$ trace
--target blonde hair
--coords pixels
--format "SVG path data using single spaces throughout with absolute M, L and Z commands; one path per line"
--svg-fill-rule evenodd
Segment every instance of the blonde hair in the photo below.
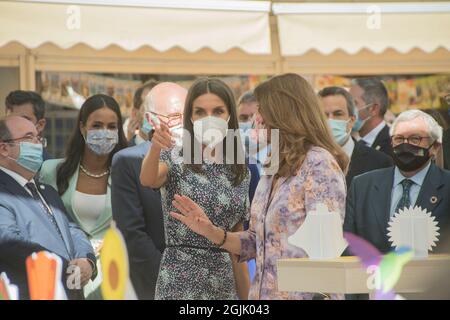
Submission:
M 279 129 L 279 164 L 278 175 L 285 177 L 295 175 L 301 166 L 309 149 L 313 146 L 324 148 L 333 155 L 343 172 L 346 172 L 349 160 L 347 156 L 333 138 L 324 113 L 320 106 L 319 101 L 313 89 L 305 79 L 296 74 L 290 73 L 276 76 L 264 82 L 255 88 L 254 93 L 259 104 L 259 111 L 268 129 Z

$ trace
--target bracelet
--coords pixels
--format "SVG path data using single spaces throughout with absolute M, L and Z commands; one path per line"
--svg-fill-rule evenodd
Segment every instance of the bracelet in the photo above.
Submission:
M 224 237 L 223 240 L 220 244 L 216 244 L 216 246 L 220 248 L 221 247 L 225 244 L 227 237 L 227 233 L 226 229 L 223 229 L 224 233 Z

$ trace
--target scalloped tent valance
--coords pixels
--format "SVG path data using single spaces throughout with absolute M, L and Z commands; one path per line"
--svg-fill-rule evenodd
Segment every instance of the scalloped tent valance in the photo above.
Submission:
M 128 51 L 132 51 L 144 46 L 148 46 L 162 52 L 178 46 L 188 52 L 195 52 L 203 48 L 208 48 L 220 54 L 234 48 L 239 48 L 249 54 L 271 54 L 270 29 L 269 23 L 270 1 L 209 1 L 201 0 L 187 1 L 161 0 L 157 1 L 147 0 L 112 1 L 108 0 L 52 0 L 44 1 L 28 0 L 26 1 L 0 1 L 0 47 L 12 41 L 16 41 L 31 49 L 36 48 L 45 43 L 52 43 L 64 49 L 82 43 L 96 49 L 102 49 L 110 45 L 116 45 Z
M 367 50 L 377 55 L 392 49 L 402 54 L 411 52 L 416 48 L 429 54 L 440 48 L 450 51 L 450 2 L 348 3 L 283 3 L 267 1 L 223 0 L 18 0 L 0 1 L 0 48 L 11 42 L 18 42 L 30 49 L 35 49 L 46 43 L 51 43 L 65 50 L 81 43 L 97 50 L 114 45 L 131 52 L 143 47 L 150 47 L 159 52 L 166 52 L 172 48 L 178 47 L 189 53 L 196 53 L 205 48 L 221 54 L 237 48 L 250 56 L 259 55 L 290 58 L 301 57 L 312 51 L 325 55 L 342 51 L 353 56 Z M 270 11 L 275 16 L 271 34 Z M 278 44 L 272 48 L 274 42 Z
M 281 52 L 283 56 L 300 56 L 311 50 L 316 50 L 323 54 L 330 54 L 340 49 L 349 54 L 355 54 L 363 49 L 367 49 L 377 54 L 391 48 L 401 53 L 408 53 L 416 47 L 428 53 L 440 48 L 450 49 L 450 2 L 434 2 L 428 3 L 419 2 L 415 3 L 313 3 L 281 3 L 273 4 L 273 12 L 277 17 Z

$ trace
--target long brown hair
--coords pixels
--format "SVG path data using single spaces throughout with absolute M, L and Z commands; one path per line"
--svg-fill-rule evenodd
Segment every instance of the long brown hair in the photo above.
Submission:
M 341 169 L 345 172 L 347 168 L 349 160 L 347 156 L 333 138 L 324 113 L 320 106 L 319 101 L 313 89 L 305 79 L 296 74 L 290 73 L 276 76 L 262 83 L 255 88 L 254 93 L 259 104 L 259 111 L 268 129 L 279 129 L 279 162 L 278 175 L 286 177 L 295 175 L 301 166 L 306 156 L 307 151 L 313 146 L 322 147 L 333 155 Z
M 194 135 L 193 124 L 191 120 L 193 111 L 193 102 L 202 95 L 209 93 L 216 95 L 224 102 L 230 116 L 228 123 L 228 128 L 231 129 L 238 130 L 239 128 L 235 99 L 233 93 L 226 83 L 216 78 L 198 78 L 192 85 L 188 91 L 185 104 L 183 119 L 183 126 L 190 134 L 190 141 L 186 141 L 191 145 L 191 159 L 194 159 L 194 144 L 199 142 L 197 142 Z M 237 159 L 239 144 L 240 142 L 237 137 L 233 137 L 234 141 L 234 161 L 231 169 L 234 176 L 232 185 L 237 186 L 243 181 L 247 174 L 247 168 L 245 164 L 240 164 Z M 186 166 L 195 172 L 201 173 L 201 165 L 197 164 L 186 164 Z M 223 146 L 223 156 L 226 157 L 226 149 L 228 136 L 224 139 Z
M 78 119 L 72 135 L 67 146 L 64 162 L 59 165 L 57 171 L 57 182 L 58 192 L 61 196 L 66 192 L 69 186 L 69 180 L 75 173 L 79 166 L 81 160 L 84 154 L 85 145 L 85 141 L 81 133 L 79 126 L 80 123 L 86 125 L 88 119 L 91 114 L 97 110 L 105 107 L 116 113 L 118 121 L 117 129 L 118 131 L 118 143 L 112 151 L 110 152 L 108 160 L 108 166 L 111 166 L 112 159 L 115 153 L 127 147 L 127 142 L 123 131 L 120 107 L 116 100 L 110 96 L 102 94 L 97 94 L 88 98 L 83 104 L 79 112 Z

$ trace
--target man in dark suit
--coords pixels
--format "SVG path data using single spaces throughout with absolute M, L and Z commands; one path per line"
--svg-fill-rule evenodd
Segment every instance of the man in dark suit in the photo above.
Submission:
M 357 118 L 353 127 L 353 131 L 358 133 L 359 137 L 361 138 L 358 142 L 362 144 L 384 153 L 392 157 L 392 149 L 389 132 L 389 128 L 384 120 L 384 116 L 388 108 L 389 104 L 388 92 L 381 80 L 377 78 L 357 78 L 352 81 L 352 85 L 350 89 L 350 93 L 353 97 L 354 102 L 357 110 L 356 114 Z
M 9 93 L 5 100 L 6 110 L 6 114 L 9 116 L 20 116 L 32 122 L 36 127 L 39 136 L 44 137 L 44 131 L 46 126 L 45 111 L 45 102 L 40 95 L 35 92 L 31 91 L 16 90 Z M 44 138 L 43 159 L 44 161 L 52 158 L 46 149 L 46 141 Z
M 130 263 L 130 277 L 139 299 L 154 299 L 155 289 L 162 253 L 165 247 L 163 220 L 160 193 L 156 190 L 142 186 L 139 179 L 143 159 L 151 146 L 151 142 L 147 142 L 122 150 L 115 155 L 112 162 L 112 192 L 111 196 L 112 200 L 113 218 L 116 222 L 126 241 Z
M 432 117 L 418 110 L 410 110 L 402 113 L 395 121 L 391 129 L 394 160 L 395 167 L 376 170 L 356 177 L 352 181 L 348 194 L 344 226 L 344 230 L 358 235 L 366 239 L 384 253 L 392 250 L 387 234 L 388 223 L 393 215 L 401 209 L 411 206 L 419 206 L 427 210 L 435 217 L 442 232 L 447 232 L 450 218 L 450 172 L 437 167 L 432 160 L 436 155 L 442 142 L 442 129 Z
M 355 107 L 352 97 L 345 89 L 338 87 L 327 87 L 319 92 L 322 107 L 328 119 L 329 124 L 335 140 L 343 149 L 350 158 L 349 170 L 346 175 L 347 186 L 349 186 L 354 177 L 363 173 L 382 168 L 391 167 L 393 163 L 391 158 L 385 154 L 381 152 L 364 145 L 357 143 L 351 138 L 350 133 L 356 118 L 355 113 Z
M 243 139 L 242 141 L 246 150 L 247 159 L 248 165 L 251 175 L 249 190 L 249 198 L 251 204 L 262 172 L 262 164 L 258 160 L 257 154 L 252 156 L 253 159 L 250 159 L 249 144 L 250 143 L 248 135 L 252 128 L 254 116 L 258 109 L 258 103 L 252 91 L 247 91 L 242 94 L 238 101 L 237 106 L 239 125 Z M 252 259 L 247 262 L 249 270 L 250 281 L 253 281 L 256 270 L 256 264 L 255 259 Z M 244 222 L 244 230 L 248 229 L 250 221 Z
M 13 284 L 18 285 L 20 299 L 29 299 L 25 261 L 32 253 L 44 250 L 54 253 L 60 257 L 63 263 L 62 274 L 62 282 L 68 297 L 72 299 L 83 299 L 82 287 L 92 278 L 96 275 L 95 265 L 96 259 L 91 245 L 87 237 L 76 224 L 68 221 L 63 203 L 58 194 L 51 186 L 41 184 L 34 180 L 35 175 L 42 163 L 42 140 L 39 136 L 35 126 L 23 117 L 11 116 L 0 121 L 0 272 L 5 272 Z M 79 268 L 69 268 L 75 272 L 80 271 L 80 288 L 73 287 L 77 280 L 68 283 L 68 268 L 70 264 Z

